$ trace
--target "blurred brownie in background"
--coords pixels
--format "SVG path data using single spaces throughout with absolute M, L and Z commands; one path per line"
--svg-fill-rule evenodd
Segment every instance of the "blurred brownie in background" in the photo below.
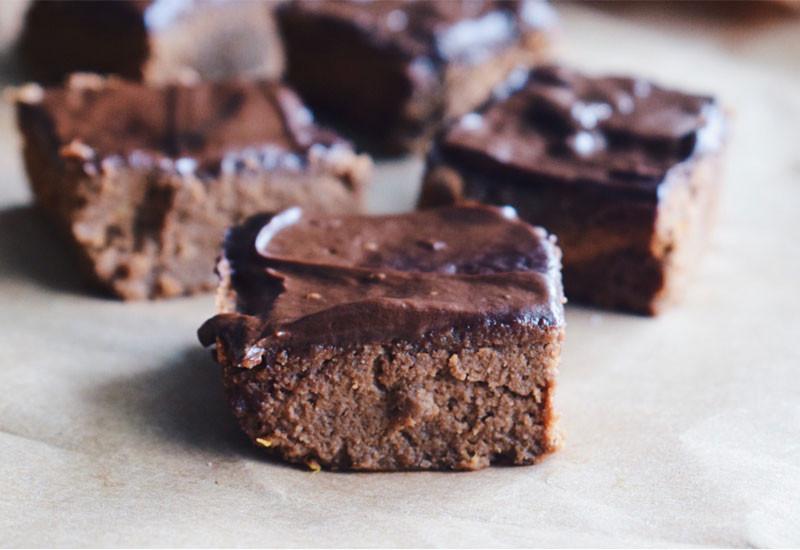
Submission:
M 179 79 L 186 72 L 195 73 L 205 79 L 216 79 L 244 74 L 262 77 L 278 77 L 282 69 L 282 56 L 272 17 L 272 3 L 264 1 L 226 2 L 211 0 L 125 0 L 110 2 L 102 1 L 34 2 L 28 10 L 18 47 L 24 70 L 31 79 L 46 83 L 62 83 L 64 78 L 72 72 L 80 71 L 119 75 L 130 79 L 163 82 Z
M 348 143 L 315 125 L 310 113 L 289 88 L 268 81 L 211 83 L 152 87 L 118 79 L 104 79 L 95 75 L 75 75 L 65 88 L 44 89 L 34 84 L 17 90 L 18 123 L 24 139 L 24 160 L 37 203 L 57 222 L 76 246 L 91 277 L 112 293 L 127 300 L 189 294 L 215 287 L 213 267 L 225 229 L 254 213 L 299 204 L 311 211 L 352 212 L 361 211 L 363 190 L 372 166 L 368 157 L 356 155 Z
M 563 300 L 559 269 L 560 252 L 545 231 L 522 222 L 510 208 L 464 205 L 391 216 L 316 216 L 297 208 L 253 217 L 228 233 L 218 268 L 221 278 L 217 315 L 202 326 L 198 334 L 203 345 L 212 347 L 221 366 L 229 403 L 242 428 L 254 442 L 290 461 L 339 469 L 374 470 L 423 469 L 480 469 L 493 463 L 532 464 L 558 446 L 552 400 L 564 331 Z
M 643 80 L 619 77 L 595 78 L 553 66 L 514 74 L 495 91 L 494 99 L 480 109 L 464 115 L 440 134 L 430 154 L 419 205 L 423 207 L 437 206 L 467 199 L 514 206 L 523 218 L 556 234 L 563 253 L 565 295 L 571 300 L 654 315 L 681 284 L 701 250 L 713 220 L 720 177 L 720 154 L 724 143 L 724 115 L 715 99 L 669 90 Z
M 444 119 L 462 114 L 485 100 L 493 87 L 515 67 L 528 66 L 543 59 L 556 16 L 550 5 L 541 0 L 497 1 L 454 0 L 450 1 L 327 1 L 301 0 L 282 4 L 276 11 L 276 18 L 285 47 L 287 79 L 318 114 L 337 122 L 377 150 L 394 153 L 418 147 Z

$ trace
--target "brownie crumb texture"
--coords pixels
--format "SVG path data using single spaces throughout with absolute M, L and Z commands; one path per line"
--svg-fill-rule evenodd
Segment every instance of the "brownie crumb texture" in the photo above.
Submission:
M 560 351 L 560 334 L 555 331 L 538 340 L 501 330 L 488 337 L 438 338 L 442 345 L 422 348 L 411 342 L 343 347 L 321 346 L 303 350 L 278 350 L 269 364 L 261 364 L 251 369 L 225 367 L 225 386 L 233 411 L 249 438 L 294 463 L 313 461 L 333 469 L 382 470 L 415 469 L 480 469 L 494 463 L 531 464 L 555 449 L 556 441 L 551 399 Z

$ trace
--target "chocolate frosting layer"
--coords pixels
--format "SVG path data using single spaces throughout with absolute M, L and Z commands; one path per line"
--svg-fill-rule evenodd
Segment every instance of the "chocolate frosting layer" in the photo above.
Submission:
M 417 340 L 434 331 L 507 324 L 547 327 L 563 326 L 563 296 L 560 279 L 560 253 L 551 236 L 519 220 L 513 210 L 472 204 L 400 215 L 375 217 L 309 217 L 296 207 L 275 215 L 256 216 L 228 233 L 219 269 L 224 281 L 221 295 L 233 298 L 226 312 L 209 320 L 198 332 L 203 345 L 221 344 L 223 354 L 237 364 L 246 364 L 269 347 L 316 344 L 351 344 L 399 339 Z
M 290 89 L 278 83 L 266 81 L 230 81 L 154 87 L 112 78 L 106 79 L 93 75 L 76 75 L 66 87 L 46 89 L 35 101 L 18 100 L 22 108 L 35 109 L 52 130 L 54 150 L 77 143 L 72 152 L 79 153 L 87 161 L 114 158 L 140 163 L 160 163 L 184 158 L 181 169 L 215 172 L 228 162 L 242 162 L 243 152 L 252 161 L 299 169 L 311 149 L 350 148 L 348 144 L 330 132 L 316 126 L 311 113 Z
M 388 48 L 409 59 L 426 58 L 433 62 L 456 60 L 470 62 L 484 57 L 490 52 L 514 41 L 527 31 L 546 28 L 554 25 L 555 13 L 545 0 L 388 0 L 366 1 L 326 0 L 301 0 L 285 4 L 281 9 L 326 18 L 334 25 L 348 25 L 357 29 L 377 46 Z
M 448 128 L 439 144 L 444 155 L 455 155 L 466 162 L 514 170 L 537 182 L 580 183 L 596 184 L 654 195 L 670 169 L 698 154 L 719 149 L 723 138 L 723 117 L 715 99 L 667 89 L 643 80 L 621 77 L 589 77 L 563 67 L 545 66 L 529 71 L 517 71 L 495 91 L 494 99 L 478 111 L 466 114 Z

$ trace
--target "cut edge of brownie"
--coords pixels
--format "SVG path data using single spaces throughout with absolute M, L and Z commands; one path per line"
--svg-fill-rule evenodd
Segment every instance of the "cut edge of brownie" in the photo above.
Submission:
M 404 340 L 344 346 L 311 346 L 301 349 L 268 349 L 260 364 L 250 370 L 224 363 L 223 377 L 227 398 L 241 427 L 252 441 L 291 462 L 344 470 L 349 469 L 373 471 L 429 469 L 475 470 L 494 464 L 533 464 L 558 448 L 560 440 L 552 404 L 563 328 L 550 328 L 536 333 L 496 326 L 486 332 L 474 332 L 458 338 L 446 333 L 428 335 L 438 345 L 422 348 Z M 498 364 L 520 377 L 510 381 L 497 368 L 485 373 L 484 368 Z
M 698 156 L 691 165 L 681 167 L 665 181 L 661 200 L 658 207 L 653 245 L 653 255 L 662 261 L 665 282 L 655 295 L 645 312 L 650 315 L 657 315 L 668 305 L 675 302 L 682 293 L 704 252 L 708 247 L 714 225 L 718 216 L 725 150 L 720 150 Z

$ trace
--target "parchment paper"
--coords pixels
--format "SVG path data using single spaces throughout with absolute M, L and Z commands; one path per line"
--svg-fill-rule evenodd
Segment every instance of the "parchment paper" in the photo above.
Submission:
M 682 303 L 655 320 L 567 306 L 568 332 L 557 399 L 567 446 L 535 467 L 493 468 L 474 473 L 314 474 L 265 459 L 240 435 L 223 402 L 218 369 L 196 342 L 195 330 L 213 311 L 212 296 L 153 303 L 123 304 L 88 292 L 50 230 L 31 208 L 10 107 L 0 109 L 0 441 L 0 543 L 4 545 L 498 545 L 643 545 L 800 545 L 800 180 L 800 21 L 761 6 L 746 13 L 676 4 L 667 7 L 651 5 L 559 6 L 564 24 L 560 55 L 571 64 L 595 71 L 635 72 L 687 89 L 717 94 L 737 112 L 720 219 L 712 247 Z M 375 211 L 404 210 L 413 204 L 421 160 L 383 163 L 373 198 Z

